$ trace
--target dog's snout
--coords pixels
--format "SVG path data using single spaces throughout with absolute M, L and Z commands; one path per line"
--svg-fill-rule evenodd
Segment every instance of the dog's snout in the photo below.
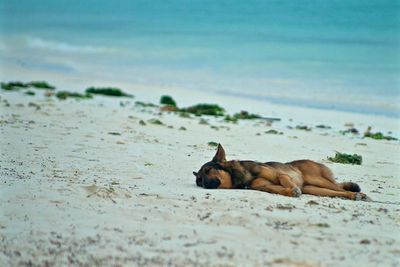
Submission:
M 219 179 L 205 179 L 203 184 L 204 186 L 204 188 L 209 189 L 214 189 L 218 188 L 221 183 Z
M 202 180 L 201 178 L 196 178 L 196 185 L 200 187 L 203 185 Z

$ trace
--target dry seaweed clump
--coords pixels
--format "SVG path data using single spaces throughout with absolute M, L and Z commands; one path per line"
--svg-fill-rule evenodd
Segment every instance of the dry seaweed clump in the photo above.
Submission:
M 362 156 L 357 154 L 352 154 L 354 155 L 344 153 L 336 152 L 335 157 L 328 157 L 328 160 L 333 161 L 331 162 L 346 164 L 361 165 L 362 163 Z
M 84 94 L 79 93 L 75 92 L 63 91 L 61 91 L 56 93 L 56 97 L 61 100 L 64 100 L 68 98 L 84 99 L 88 99 L 93 97 L 89 94 L 88 93 Z
M 184 108 L 183 108 L 178 111 L 182 112 L 186 112 L 194 114 L 197 116 L 207 115 L 216 116 L 224 116 L 225 114 L 225 109 L 216 104 L 198 104 L 196 105 L 190 107 Z
M 100 88 L 90 87 L 86 89 L 86 93 L 89 94 L 94 94 L 110 96 L 121 97 L 133 97 L 133 95 L 125 93 L 121 89 L 117 88 L 109 87 Z

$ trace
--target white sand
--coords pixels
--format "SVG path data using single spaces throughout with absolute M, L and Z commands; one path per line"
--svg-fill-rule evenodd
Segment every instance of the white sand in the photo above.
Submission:
M 364 139 L 358 136 L 343 136 L 338 132 L 345 129 L 344 123 L 352 122 L 361 132 L 371 125 L 374 131 L 391 131 L 398 137 L 400 127 L 397 119 L 340 112 L 288 107 L 234 98 L 187 92 L 174 88 L 148 89 L 150 88 L 132 88 L 137 98 L 123 106 L 119 104 L 122 99 L 100 97 L 85 101 L 46 99 L 40 95 L 34 97 L 12 92 L 1 92 L 0 143 L 1 156 L 0 175 L 0 266 L 98 266 L 388 266 L 399 266 L 400 250 L 399 184 L 400 163 L 399 142 Z M 307 158 L 327 164 L 342 181 L 356 181 L 375 202 L 359 202 L 334 198 L 326 198 L 304 195 L 297 199 L 249 190 L 207 190 L 196 187 L 193 172 L 213 156 L 215 148 L 208 145 L 209 140 L 224 144 L 229 159 L 250 159 L 262 161 L 288 161 Z M 175 114 L 158 114 L 158 109 L 134 107 L 133 102 L 139 100 L 157 102 L 162 93 L 170 93 L 182 106 L 202 102 L 219 103 L 232 113 L 245 109 L 271 117 L 279 117 L 283 120 L 270 126 L 263 122 L 243 121 L 236 125 L 213 118 L 208 118 L 210 125 L 199 124 L 199 118 L 182 118 Z M 361 154 L 364 158 L 361 166 L 330 163 L 325 159 L 336 151 Z M 165 125 L 140 125 L 139 120 L 160 119 Z M 286 128 L 302 124 L 314 127 L 311 132 Z M 283 131 L 283 135 L 264 134 L 269 128 Z M 318 124 L 331 125 L 332 129 L 315 129 Z M 40 105 L 40 109 L 29 106 L 29 101 Z M 4 99 L 9 100 L 10 106 L 5 106 Z M 178 130 L 182 126 L 188 130 Z

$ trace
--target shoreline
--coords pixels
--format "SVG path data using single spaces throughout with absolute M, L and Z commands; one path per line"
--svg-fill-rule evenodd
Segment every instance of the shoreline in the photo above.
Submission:
M 77 88 L 71 91 L 82 91 L 87 87 L 94 85 L 116 86 L 130 91 L 134 94 L 136 90 L 145 90 L 149 94 L 154 95 L 151 91 L 155 90 L 161 94 L 164 90 L 172 93 L 178 90 L 182 94 L 194 94 L 215 97 L 220 94 L 219 98 L 230 97 L 235 97 L 241 99 L 245 98 L 251 100 L 262 101 L 266 105 L 270 104 L 278 106 L 284 105 L 288 107 L 345 112 L 386 117 L 400 119 L 400 110 L 396 100 L 400 100 L 400 95 L 394 94 L 392 97 L 375 95 L 368 97 L 364 94 L 334 94 L 328 90 L 324 93 L 317 93 L 312 90 L 294 89 L 290 87 L 281 90 L 289 91 L 284 94 L 278 89 L 267 89 L 273 85 L 268 86 L 258 95 L 250 92 L 242 91 L 228 90 L 222 91 L 216 88 L 203 89 L 178 83 L 174 85 L 172 81 L 171 82 L 160 80 L 156 82 L 146 80 L 142 81 L 124 77 L 129 77 L 130 75 L 127 69 L 121 68 L 120 70 L 123 74 L 117 74 L 115 69 L 105 76 L 98 75 L 110 69 L 112 65 L 101 68 L 95 65 L 78 65 L 69 71 L 62 71 L 51 65 L 48 67 L 33 66 L 28 63 L 5 62 L 2 67 L 3 69 L 0 75 L 1 80 L 5 82 L 17 80 L 34 80 L 38 77 L 42 77 L 55 84 L 62 84 L 62 89 L 69 90 L 72 88 Z M 72 54 L 73 58 L 77 60 L 77 54 Z M 143 98 L 147 98 L 147 94 L 143 94 Z M 210 97 L 204 97 L 205 101 Z M 201 73 L 198 79 L 201 79 Z M 310 95 L 306 97 L 303 95 Z
M 245 97 L 232 93 L 225 93 L 196 90 L 188 90 L 184 88 L 165 85 L 146 85 L 121 81 L 111 81 L 107 79 L 96 77 L 84 77 L 84 75 L 65 75 L 62 73 L 54 73 L 50 74 L 46 71 L 24 72 L 17 75 L 15 70 L 10 70 L 12 74 L 8 80 L 2 79 L 5 82 L 17 80 L 27 81 L 39 79 L 36 77 L 49 77 L 47 80 L 52 84 L 56 85 L 58 90 L 66 90 L 74 92 L 83 92 L 85 88 L 92 86 L 105 87 L 114 87 L 121 88 L 134 95 L 135 97 L 134 101 L 142 101 L 157 104 L 161 95 L 170 95 L 175 98 L 180 106 L 188 106 L 200 103 L 215 103 L 220 105 L 227 110 L 228 113 L 235 113 L 244 110 L 262 115 L 268 117 L 279 117 L 296 120 L 300 123 L 313 123 L 318 120 L 322 123 L 325 120 L 331 120 L 335 122 L 333 126 L 338 128 L 349 122 L 356 121 L 360 122 L 363 131 L 367 129 L 369 121 L 373 120 L 374 131 L 380 131 L 391 134 L 400 139 L 400 124 L 397 117 L 387 116 L 387 114 L 377 114 L 325 108 L 321 108 L 298 105 L 292 105 L 266 100 L 264 96 L 259 98 L 251 97 Z M 332 119 L 340 114 L 340 123 L 336 123 L 337 119 Z M 313 115 L 302 116 L 304 112 Z M 2 74 L 1 77 L 7 77 L 7 75 Z

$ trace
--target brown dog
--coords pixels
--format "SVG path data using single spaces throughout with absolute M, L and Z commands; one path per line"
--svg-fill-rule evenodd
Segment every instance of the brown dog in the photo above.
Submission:
M 320 196 L 341 197 L 356 200 L 368 200 L 367 196 L 363 193 L 360 193 L 361 189 L 357 184 L 351 182 L 339 183 L 336 182 L 330 169 L 325 165 L 309 160 L 301 160 L 284 163 L 273 162 L 261 163 L 253 161 L 236 161 L 238 160 L 227 161 L 223 147 L 219 143 L 217 151 L 213 159 L 202 166 L 198 172 L 192 172 L 196 177 L 196 185 L 209 189 L 251 189 L 293 197 L 299 197 L 302 193 Z

